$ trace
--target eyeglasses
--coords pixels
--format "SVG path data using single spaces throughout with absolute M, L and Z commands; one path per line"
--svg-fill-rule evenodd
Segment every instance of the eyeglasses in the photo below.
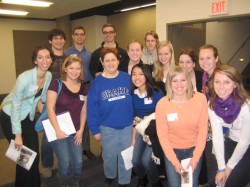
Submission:
M 105 35 L 109 35 L 114 34 L 114 31 L 108 31 L 110 32 L 104 31 L 103 34 Z
M 75 36 L 81 36 L 81 37 L 85 35 L 84 33 L 74 33 Z

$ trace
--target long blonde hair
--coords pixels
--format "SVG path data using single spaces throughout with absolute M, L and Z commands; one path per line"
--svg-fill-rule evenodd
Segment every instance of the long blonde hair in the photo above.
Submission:
M 161 48 L 166 46 L 169 47 L 171 54 L 170 64 L 170 68 L 174 67 L 175 65 L 174 50 L 172 45 L 170 41 L 164 41 L 160 42 L 157 46 L 157 59 L 154 63 L 154 78 L 156 82 L 159 82 L 163 79 L 164 75 L 164 71 L 162 63 L 159 60 L 159 59 L 158 55 L 159 51 Z

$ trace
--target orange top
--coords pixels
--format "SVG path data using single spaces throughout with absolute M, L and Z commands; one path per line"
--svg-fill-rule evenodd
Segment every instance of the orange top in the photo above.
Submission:
M 208 121 L 208 111 L 207 101 L 205 95 L 201 93 L 196 92 L 193 97 L 185 103 L 179 104 L 169 101 L 168 97 L 163 97 L 158 103 L 156 107 L 156 124 L 158 137 L 163 150 L 166 156 L 171 162 L 174 166 L 179 162 L 173 150 L 174 149 L 187 149 L 195 146 L 193 154 L 193 159 L 198 162 L 201 156 L 205 146 L 207 133 Z

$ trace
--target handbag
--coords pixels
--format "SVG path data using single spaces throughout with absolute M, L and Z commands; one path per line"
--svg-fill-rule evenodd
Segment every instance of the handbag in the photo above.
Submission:
M 46 103 L 44 103 L 43 109 L 40 115 L 35 124 L 35 129 L 38 133 L 39 132 L 44 130 L 42 122 L 43 120 L 48 119 L 48 114 L 46 108 Z M 62 81 L 59 79 L 55 79 L 58 81 L 58 85 L 57 98 L 55 99 L 58 99 L 58 97 L 61 91 L 62 87 Z

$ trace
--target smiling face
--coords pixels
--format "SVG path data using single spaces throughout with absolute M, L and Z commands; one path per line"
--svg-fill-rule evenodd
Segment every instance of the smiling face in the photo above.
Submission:
M 164 46 L 158 49 L 158 58 L 160 62 L 164 65 L 170 65 L 170 62 L 172 54 L 169 47 L 168 46 Z
M 218 57 L 219 56 L 215 57 L 213 50 L 209 48 L 204 48 L 206 49 L 201 49 L 199 53 L 199 63 L 201 68 L 210 75 L 214 72 L 213 71 L 215 68 L 218 61 Z
M 116 32 L 115 32 L 113 27 L 109 26 L 105 27 L 104 27 L 102 31 L 104 36 L 104 41 L 108 43 L 116 41 L 115 40 Z
M 119 62 L 117 58 L 114 53 L 107 53 L 104 57 L 103 61 L 102 62 L 103 68 L 104 66 L 105 73 L 107 73 L 107 74 L 112 76 L 113 75 L 116 73 L 118 68 Z
M 50 45 L 51 44 L 53 52 L 55 50 L 63 50 L 65 43 L 66 42 L 63 36 L 61 35 L 57 35 L 59 36 L 53 36 L 53 37 L 51 41 L 49 40 Z
M 141 90 L 145 91 L 146 85 L 146 79 L 143 72 L 141 68 L 137 67 L 135 67 L 132 72 L 131 74 L 132 78 L 132 81 L 135 87 L 139 88 Z
M 141 44 L 137 42 L 134 42 L 129 44 L 129 48 L 127 52 L 129 57 L 131 61 L 135 62 L 139 62 L 143 53 Z
M 82 69 L 81 62 L 77 61 L 74 62 L 66 67 L 65 66 L 66 78 L 68 80 L 78 80 L 81 74 Z
M 78 45 L 83 45 L 85 41 L 86 37 L 86 35 L 83 29 L 75 29 L 74 34 L 73 32 L 72 38 L 75 44 Z
M 37 64 L 37 68 L 42 71 L 47 71 L 49 68 L 52 62 L 52 57 L 51 59 L 50 53 L 47 49 L 43 49 L 38 51 L 36 59 L 34 63 Z
M 186 97 L 186 93 L 188 88 L 188 82 L 186 77 L 184 73 L 180 73 L 173 77 L 173 78 L 171 82 L 171 88 L 173 92 L 173 96 L 174 98 L 179 97 Z
M 182 68 L 186 68 L 189 73 L 193 71 L 195 66 L 195 64 L 192 60 L 190 56 L 186 54 L 182 54 L 181 56 L 180 54 L 179 61 L 179 66 L 184 67 Z
M 218 97 L 219 97 L 224 100 L 228 98 L 232 93 L 235 87 L 236 87 L 235 82 L 228 77 L 228 76 L 223 73 L 217 72 L 214 77 L 214 83 L 213 81 L 214 90 Z

